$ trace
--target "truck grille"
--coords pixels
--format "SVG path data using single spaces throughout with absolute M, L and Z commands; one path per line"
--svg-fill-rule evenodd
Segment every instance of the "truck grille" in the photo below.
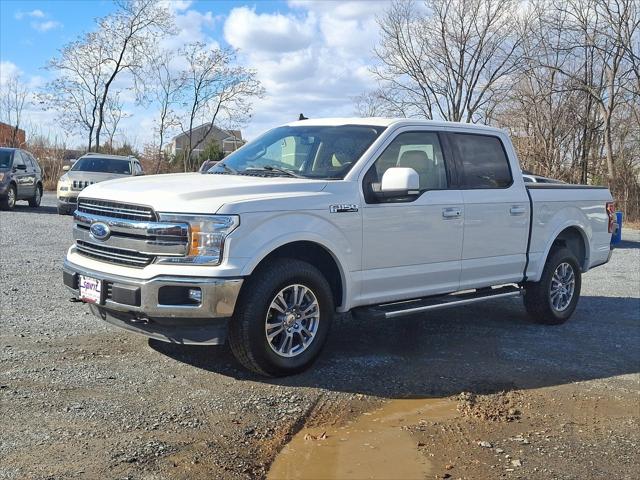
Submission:
M 115 218 L 147 222 L 156 220 L 155 212 L 150 207 L 124 203 L 110 201 L 89 199 L 81 199 L 78 204 L 78 210 L 85 213 Z
M 78 254 L 100 261 L 132 267 L 143 268 L 153 262 L 158 257 L 181 257 L 187 255 L 189 248 L 189 224 L 182 222 L 158 221 L 156 212 L 150 207 L 104 200 L 80 198 L 74 215 L 75 221 L 73 232 Z M 91 225 L 97 222 L 108 225 L 110 232 L 105 238 L 98 238 L 91 233 Z
M 135 251 L 111 247 L 93 243 L 86 242 L 81 240 L 77 240 L 76 244 L 78 252 L 85 256 L 106 262 L 137 267 L 143 267 L 147 265 L 153 260 L 152 256 L 146 255 Z

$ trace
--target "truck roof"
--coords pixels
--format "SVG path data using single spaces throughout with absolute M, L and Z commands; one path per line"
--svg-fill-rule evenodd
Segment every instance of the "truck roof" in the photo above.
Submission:
M 488 126 L 468 123 L 443 121 L 429 120 L 413 118 L 396 118 L 374 117 L 346 117 L 342 118 L 322 118 L 301 120 L 288 123 L 288 126 L 314 125 L 323 126 L 358 125 L 367 125 L 388 127 L 391 126 L 409 126 L 422 125 L 436 127 L 461 127 L 467 129 L 475 129 L 483 131 L 500 132 L 503 130 L 497 128 Z

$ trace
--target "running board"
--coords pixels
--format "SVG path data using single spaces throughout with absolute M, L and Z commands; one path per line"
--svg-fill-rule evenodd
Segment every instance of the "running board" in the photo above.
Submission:
M 465 293 L 443 295 L 399 302 L 390 303 L 364 307 L 359 307 L 353 310 L 353 314 L 358 317 L 374 318 L 375 319 L 389 319 L 434 310 L 459 306 L 500 298 L 516 297 L 522 295 L 522 289 L 516 286 L 504 286 L 496 288 L 485 288 Z

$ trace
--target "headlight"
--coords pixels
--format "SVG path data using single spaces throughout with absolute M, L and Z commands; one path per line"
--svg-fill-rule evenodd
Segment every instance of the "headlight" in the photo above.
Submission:
M 167 257 L 158 259 L 158 263 L 169 263 L 211 265 L 219 265 L 222 259 L 225 239 L 240 223 L 239 217 L 223 215 L 191 215 L 169 214 L 159 213 L 160 221 L 176 222 L 189 224 L 189 249 L 186 257 Z
M 61 177 L 58 182 L 58 186 L 57 187 L 59 191 L 68 191 L 70 186 L 71 182 L 70 180 L 64 177 Z

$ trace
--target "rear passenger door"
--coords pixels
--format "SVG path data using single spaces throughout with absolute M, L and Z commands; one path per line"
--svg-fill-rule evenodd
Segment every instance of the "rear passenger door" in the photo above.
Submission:
M 450 170 L 448 149 L 439 132 L 418 127 L 407 127 L 399 132 L 387 145 L 375 161 L 367 168 L 362 181 L 364 201 L 362 206 L 363 234 L 361 293 L 360 303 L 378 303 L 450 292 L 458 289 L 462 246 L 463 218 L 462 194 L 455 182 L 454 173 Z M 408 197 L 384 199 L 374 195 L 385 172 L 392 167 L 412 168 L 417 172 L 420 180 L 419 193 Z
M 504 142 L 498 134 L 481 134 L 461 132 L 447 134 L 456 158 L 456 164 L 460 177 L 465 214 L 461 269 L 460 290 L 521 281 L 524 271 L 529 224 L 529 203 L 520 172 L 512 172 Z

